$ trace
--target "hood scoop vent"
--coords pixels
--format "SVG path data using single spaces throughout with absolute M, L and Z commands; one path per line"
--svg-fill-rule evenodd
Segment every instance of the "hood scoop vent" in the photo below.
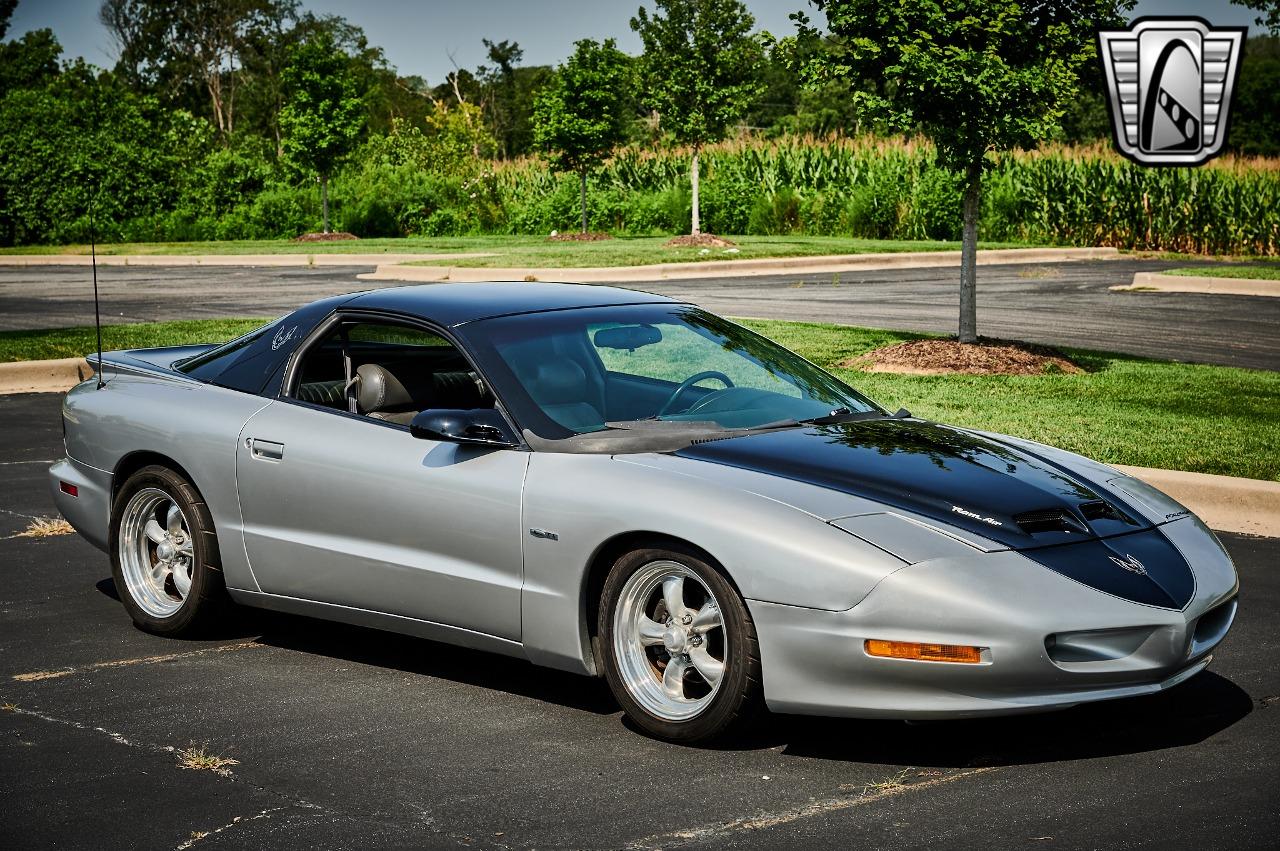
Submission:
M 1112 520 L 1132 525 L 1136 525 L 1133 520 L 1110 503 L 1104 500 L 1097 500 L 1083 503 L 1078 507 L 1085 519 L 1090 522 L 1101 520 Z
M 1105 529 L 1106 521 L 1133 526 L 1136 522 L 1105 499 L 1081 503 L 1078 507 L 1079 515 L 1067 508 L 1053 508 L 1029 511 L 1014 515 L 1014 520 L 1022 531 L 1030 535 L 1055 532 L 1087 535 L 1100 531 L 1094 524 L 1102 522 Z
M 1022 531 L 1030 535 L 1048 532 L 1063 532 L 1085 534 L 1089 534 L 1090 531 L 1081 520 L 1067 510 L 1055 508 L 1029 511 L 1014 515 L 1014 520 Z

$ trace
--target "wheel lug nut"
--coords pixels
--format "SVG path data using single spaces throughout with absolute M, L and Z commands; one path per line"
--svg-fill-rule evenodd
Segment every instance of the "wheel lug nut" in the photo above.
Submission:
M 682 623 L 686 625 L 691 624 L 693 619 L 691 615 L 685 614 L 681 619 Z

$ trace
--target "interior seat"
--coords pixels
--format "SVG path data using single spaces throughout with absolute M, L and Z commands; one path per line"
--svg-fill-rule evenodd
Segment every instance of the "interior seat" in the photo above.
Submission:
M 426 382 L 417 382 L 410 388 L 399 377 L 381 365 L 368 363 L 359 366 L 356 373 L 357 383 L 356 388 L 357 408 L 359 412 L 376 419 L 406 424 L 425 406 L 418 401 L 428 395 Z
M 535 369 L 526 384 L 529 394 L 550 418 L 566 428 L 579 432 L 596 429 L 604 425 L 603 416 L 599 409 L 588 400 L 592 395 L 585 370 L 575 361 L 564 358 L 543 361 Z
M 344 393 L 345 381 L 339 378 L 339 380 L 307 382 L 299 384 L 295 396 L 300 401 L 333 407 L 345 407 Z
M 362 364 L 357 370 L 357 405 L 360 412 L 373 418 L 407 425 L 420 411 L 428 409 L 468 409 L 492 407 L 492 397 L 475 374 L 468 371 L 425 373 L 412 369 L 399 370 L 399 375 L 381 364 Z

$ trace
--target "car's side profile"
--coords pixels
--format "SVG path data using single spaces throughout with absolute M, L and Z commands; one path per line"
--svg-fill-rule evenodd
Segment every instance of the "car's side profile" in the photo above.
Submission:
M 1235 568 L 1211 533 L 1175 501 L 1102 464 L 1026 441 L 943 426 L 883 410 L 828 373 L 742 327 L 663 297 L 611 288 L 544 284 L 459 284 L 382 290 L 318 301 L 229 344 L 110 353 L 100 363 L 105 385 L 87 382 L 69 392 L 63 409 L 67 456 L 50 470 L 59 511 L 90 541 L 109 553 L 120 597 L 136 624 L 162 635 L 186 636 L 210 624 L 228 601 L 382 628 L 501 653 L 607 680 L 623 708 L 646 730 L 674 740 L 695 741 L 722 734 L 762 709 L 871 717 L 928 718 L 1031 711 L 1167 688 L 1204 668 L 1235 616 Z

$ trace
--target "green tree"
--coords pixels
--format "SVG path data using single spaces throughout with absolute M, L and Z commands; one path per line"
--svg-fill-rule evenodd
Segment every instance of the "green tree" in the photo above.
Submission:
M 336 47 L 331 37 L 322 32 L 291 49 L 289 62 L 282 77 L 287 98 L 280 117 L 286 158 L 300 167 L 317 175 L 321 188 L 324 232 L 329 233 L 328 182 L 334 168 L 354 147 L 365 124 L 365 111 L 346 55 Z
M 874 88 L 853 90 L 852 97 L 861 112 L 900 130 L 920 129 L 934 140 L 941 164 L 960 173 L 963 185 L 963 235 L 960 286 L 959 340 L 976 342 L 976 245 L 983 173 L 992 152 L 1032 147 L 1057 132 L 1064 112 L 1078 94 L 1081 68 L 1096 61 L 1095 33 L 1100 26 L 1119 26 L 1132 0 L 939 0 L 927 3 L 910 0 L 812 0 L 827 18 L 827 32 L 838 40 L 839 48 L 796 63 L 807 82 L 817 85 L 836 76 L 881 81 Z M 801 42 L 822 37 L 802 14 L 796 16 Z
M 1251 37 L 1245 46 L 1241 69 L 1236 85 L 1231 110 L 1228 142 L 1232 149 L 1243 154 L 1265 156 L 1280 156 L 1280 38 L 1273 36 Z
M 601 43 L 586 39 L 576 42 L 574 52 L 560 68 L 553 82 L 539 92 L 534 101 L 534 143 L 537 148 L 550 154 L 554 170 L 575 172 L 580 177 L 581 231 L 586 234 L 588 227 L 587 196 L 587 173 L 606 159 L 615 147 L 626 138 L 629 118 L 629 58 L 617 49 L 613 38 Z
M 162 111 L 153 97 L 136 95 L 109 74 L 100 74 L 77 60 L 42 87 L 8 91 L 0 95 L 0 244 L 87 241 L 92 226 L 100 238 L 119 240 L 129 220 L 149 216 L 173 202 L 179 176 L 188 173 L 204 154 L 192 126 L 208 126 L 185 113 Z M 95 221 L 90 223 L 89 209 L 91 197 Z
M 1273 36 L 1280 36 L 1280 0 L 1232 0 L 1233 4 L 1246 7 L 1260 13 L 1255 21 L 1258 26 L 1265 26 Z
M 244 77 L 243 65 L 256 31 L 280 27 L 282 21 L 297 16 L 297 0 L 185 0 L 179 4 L 166 0 L 103 0 L 98 17 L 116 41 L 120 51 L 118 70 L 134 83 L 163 94 L 171 104 L 195 106 L 196 93 L 203 90 L 213 122 L 226 141 L 234 133 L 236 96 Z
M 701 148 L 724 137 L 729 127 L 743 116 L 765 89 L 760 70 L 764 58 L 760 43 L 750 35 L 755 21 L 739 0 L 656 0 L 652 15 L 642 6 L 629 24 L 643 42 L 642 70 L 646 105 L 659 112 L 663 128 L 678 142 L 691 146 L 692 234 L 700 234 L 699 185 L 699 160 Z

